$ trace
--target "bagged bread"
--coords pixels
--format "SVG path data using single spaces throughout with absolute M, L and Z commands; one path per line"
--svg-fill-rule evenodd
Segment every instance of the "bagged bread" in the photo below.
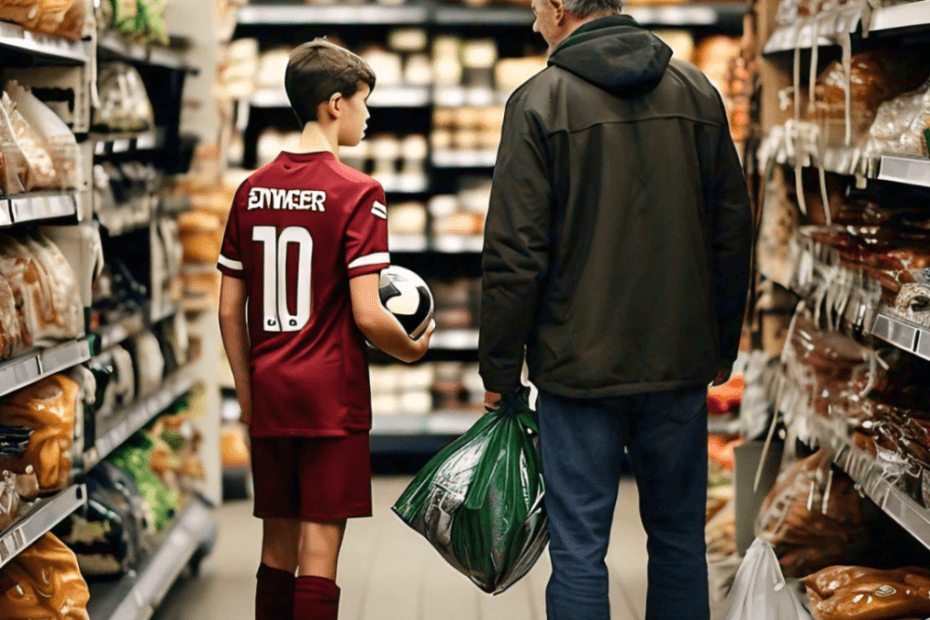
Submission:
M 9 81 L 4 89 L 15 105 L 17 110 L 44 144 L 51 158 L 57 179 L 57 187 L 61 189 L 74 189 L 78 183 L 78 150 L 75 136 L 61 118 L 33 94 L 29 88 L 24 88 L 15 81 Z
M 82 576 L 74 553 L 52 534 L 47 533 L 30 547 L 23 551 L 0 571 L 0 586 L 6 590 L 0 595 L 0 618 L 7 620 L 89 620 L 86 606 L 90 596 L 86 582 Z
M 924 618 L 930 613 L 930 571 L 915 567 L 884 571 L 854 566 L 839 566 L 825 569 L 802 580 L 808 589 L 812 613 L 817 620 L 886 620 L 916 617 Z
M 203 211 L 189 211 L 179 215 L 178 222 L 180 237 L 183 247 L 183 257 L 185 262 L 212 263 L 216 261 L 221 249 L 223 229 L 219 217 Z
M 19 314 L 31 337 L 30 345 L 51 345 L 58 341 L 79 337 L 84 333 L 83 312 L 73 271 L 67 261 L 54 244 L 40 235 L 20 240 L 9 236 L 0 236 L 0 273 L 8 282 L 13 292 Z
M 5 358 L 17 355 L 31 342 L 31 337 L 17 310 L 15 295 L 8 282 L 0 274 L 0 356 Z
M 0 458 L 0 470 L 6 469 L 18 474 L 36 473 L 41 493 L 48 493 L 62 489 L 69 484 L 72 464 L 72 448 L 76 415 L 80 415 L 78 397 L 79 385 L 67 376 L 58 374 L 47 378 L 0 399 L 0 424 L 28 427 L 34 430 L 22 458 Z
M 15 104 L 5 91 L 0 99 L 0 142 L 4 143 L 4 161 L 19 171 L 21 166 L 20 183 L 24 191 L 53 188 L 57 179 L 52 159 L 40 138 L 29 125 L 20 112 L 16 110 Z M 22 161 L 18 160 L 17 152 L 21 155 Z M 10 154 L 8 159 L 6 152 Z
M 29 30 L 50 34 L 56 34 L 75 0 L 3 0 L 0 4 L 0 20 L 16 23 Z M 84 0 L 78 0 L 77 4 L 82 4 Z

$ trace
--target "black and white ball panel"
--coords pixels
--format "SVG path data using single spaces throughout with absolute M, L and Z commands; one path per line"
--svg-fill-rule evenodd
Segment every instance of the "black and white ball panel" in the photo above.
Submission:
M 379 294 L 382 305 L 397 319 L 411 338 L 416 339 L 425 332 L 433 316 L 434 310 L 434 301 L 430 290 L 424 281 L 415 273 L 405 268 L 392 265 L 380 272 Z

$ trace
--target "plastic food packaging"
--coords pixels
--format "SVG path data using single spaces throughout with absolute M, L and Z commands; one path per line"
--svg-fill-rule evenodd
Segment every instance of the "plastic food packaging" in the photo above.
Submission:
M 20 474 L 36 473 L 41 493 L 49 493 L 65 488 L 70 481 L 72 462 L 72 450 L 75 421 L 79 406 L 78 397 L 79 385 L 68 376 L 54 375 L 4 397 L 0 405 L 0 423 L 33 429 L 28 445 L 21 457 L 0 458 L 0 470 L 5 469 Z
M 0 141 L 4 156 L 4 167 L 10 169 L 4 176 L 4 188 L 6 192 L 12 194 L 35 189 L 50 189 L 55 187 L 57 181 L 53 161 L 40 136 L 36 133 L 18 110 L 9 96 L 5 91 L 0 98 Z
M 923 618 L 930 614 L 930 571 L 916 567 L 912 567 L 889 571 L 883 571 L 855 566 L 834 566 L 823 570 L 802 580 L 807 587 L 813 616 L 817 620 L 887 620 L 903 618 Z
M 76 280 L 70 265 L 55 245 L 42 235 L 35 238 L 18 239 L 8 236 L 0 236 L 0 272 L 11 287 L 18 312 L 26 328 L 29 338 L 26 345 L 48 345 L 64 340 L 80 337 L 84 332 L 83 310 L 78 293 Z
M 30 547 L 23 551 L 0 571 L 0 583 L 5 590 L 0 595 L 0 616 L 6 620 L 32 620 L 36 619 L 61 620 L 90 620 L 86 607 L 90 595 L 86 582 L 82 576 L 74 553 L 52 534 L 47 533 Z
M 68 34 L 67 28 L 63 30 L 63 23 L 75 4 L 83 4 L 83 0 L 76 1 L 72 0 L 4 0 L 0 5 L 0 20 L 16 23 L 27 29 L 48 34 Z M 71 38 L 80 38 L 72 36 Z
M 26 347 L 26 343 L 32 340 L 17 310 L 16 301 L 13 291 L 6 279 L 0 276 L 0 355 L 4 358 L 16 355 Z
M 750 547 L 738 571 L 729 597 L 732 601 L 731 606 L 724 620 L 810 620 L 811 616 L 805 611 L 797 597 L 786 583 L 777 559 L 770 545 L 764 540 L 756 539 Z
M 129 132 L 150 130 L 154 125 L 154 112 L 143 81 L 138 71 L 129 64 L 120 62 L 112 62 L 99 65 L 98 88 L 100 100 L 100 107 L 94 108 L 92 126 L 95 131 L 108 132 L 124 131 Z
M 505 396 L 498 407 L 475 423 L 472 428 L 430 460 L 391 508 L 401 519 L 430 542 L 443 558 L 485 592 L 499 594 L 514 584 L 531 569 L 548 542 L 547 517 L 543 503 L 545 493 L 541 456 L 538 450 L 538 429 L 528 405 L 528 390 L 517 395 Z
M 57 189 L 72 189 L 78 186 L 78 149 L 75 136 L 60 117 L 33 94 L 29 88 L 24 88 L 15 81 L 9 81 L 6 86 L 5 90 L 15 105 L 17 110 L 35 133 L 42 141 L 51 158 L 57 180 L 55 184 Z

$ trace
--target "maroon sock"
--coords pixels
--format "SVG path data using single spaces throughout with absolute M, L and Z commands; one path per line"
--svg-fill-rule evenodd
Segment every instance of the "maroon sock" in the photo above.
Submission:
M 293 617 L 294 620 L 337 620 L 340 593 L 340 589 L 333 580 L 319 576 L 299 576 L 296 580 Z
M 255 612 L 256 620 L 292 620 L 293 614 L 295 583 L 296 577 L 287 571 L 270 567 L 262 562 L 257 573 L 256 601 Z

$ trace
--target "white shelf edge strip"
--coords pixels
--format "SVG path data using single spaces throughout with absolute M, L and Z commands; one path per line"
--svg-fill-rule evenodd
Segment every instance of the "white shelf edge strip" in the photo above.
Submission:
M 85 62 L 89 60 L 87 45 L 80 41 L 73 41 L 60 37 L 35 33 L 15 24 L 3 22 L 0 25 L 0 47 L 6 47 L 72 61 Z
M 158 605 L 181 573 L 208 533 L 214 526 L 211 519 L 210 510 L 197 499 L 191 499 L 181 511 L 161 545 L 146 565 L 135 583 L 109 619 L 98 619 L 95 615 L 93 620 L 143 620 L 150 617 L 150 610 Z M 93 600 L 89 606 L 93 608 Z
M 7 563 L 22 551 L 28 547 L 84 503 L 86 495 L 83 485 L 71 485 L 52 497 L 39 500 L 39 504 L 28 513 L 13 524 L 0 536 L 0 568 Z
M 930 187 L 930 159 L 925 158 L 894 156 L 882 156 L 880 160 L 880 167 L 877 179 L 919 186 Z
M 0 216 L 0 225 L 11 225 L 26 222 L 77 215 L 77 190 L 60 193 L 33 193 L 10 196 L 1 200 L 8 207 L 8 217 Z
M 350 7 L 346 6 L 302 6 L 298 5 L 282 6 L 267 5 L 253 6 L 246 5 L 239 10 L 237 23 L 245 25 L 268 25 L 333 24 L 424 23 L 429 15 L 427 9 L 420 7 L 379 7 L 375 5 Z
M 193 378 L 180 376 L 188 369 L 184 368 L 177 370 L 174 377 L 166 382 L 168 385 L 158 392 L 129 405 L 111 417 L 118 420 L 107 430 L 97 436 L 94 447 L 84 453 L 85 470 L 90 470 L 109 455 L 114 450 L 161 413 L 173 402 L 192 389 L 195 383 Z
M 842 436 L 825 420 L 815 414 L 812 418 L 815 434 L 825 443 L 837 450 L 835 461 L 880 508 L 926 547 L 930 550 L 930 513 L 902 491 L 889 482 L 883 479 L 881 470 L 872 457 L 854 445 L 850 438 Z
M 880 8 L 873 13 L 870 31 L 879 31 L 907 27 L 930 25 L 930 0 L 924 0 L 905 4 Z
M 90 358 L 89 344 L 86 339 L 82 339 L 65 343 L 48 349 L 35 351 L 26 355 L 3 361 L 0 365 L 0 397 L 25 387 L 61 370 L 80 364 Z
M 440 331 L 438 329 L 434 334 L 430 342 L 430 349 L 436 349 L 467 350 L 477 349 L 479 342 L 479 331 L 476 329 L 448 329 Z

